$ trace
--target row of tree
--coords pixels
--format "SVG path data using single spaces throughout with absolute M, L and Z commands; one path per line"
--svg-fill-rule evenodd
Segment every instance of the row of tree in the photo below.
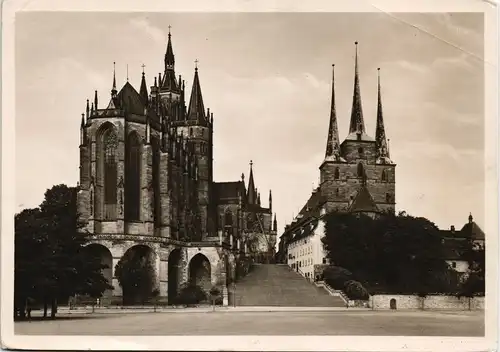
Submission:
M 325 271 L 325 276 L 341 290 L 348 281 L 357 280 L 372 294 L 378 292 L 426 295 L 430 293 L 445 293 L 461 295 L 470 295 L 474 293 L 484 292 L 484 249 L 474 247 L 473 241 L 466 241 L 462 254 L 469 263 L 470 268 L 467 280 L 463 282 L 459 274 L 448 265 L 445 259 L 447 249 L 440 231 L 434 223 L 422 217 L 413 217 L 403 212 L 399 214 L 385 214 L 373 219 L 365 215 L 333 213 L 327 216 L 323 242 L 329 261 L 335 268 Z M 351 282 L 351 288 L 358 287 Z M 362 291 L 359 296 L 367 296 Z
M 43 308 L 45 318 L 50 305 L 51 318 L 56 316 L 58 301 L 64 301 L 77 294 L 100 297 L 106 289 L 112 289 L 102 274 L 103 267 L 99 257 L 90 255 L 84 248 L 89 239 L 88 235 L 79 231 L 84 224 L 79 223 L 76 200 L 78 189 L 64 185 L 56 185 L 45 192 L 44 200 L 38 208 L 26 209 L 15 215 L 15 280 L 14 297 L 15 317 L 24 317 L 33 308 Z

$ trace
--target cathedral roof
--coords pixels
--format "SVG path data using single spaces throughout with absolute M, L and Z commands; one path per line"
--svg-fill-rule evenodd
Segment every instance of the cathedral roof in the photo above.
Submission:
M 128 113 L 140 115 L 144 115 L 144 111 L 145 105 L 140 95 L 130 83 L 127 81 L 123 87 L 117 95 L 117 104 L 116 108 L 123 109 Z
M 375 140 L 374 138 L 370 136 L 363 132 L 358 140 L 358 133 L 354 132 L 348 135 L 345 140 L 355 141 L 359 140 L 367 142 L 374 142 Z
M 350 212 L 378 212 L 379 210 L 376 205 L 371 194 L 366 186 L 362 186 L 356 195 L 349 209 Z
M 199 80 L 198 70 L 196 67 L 194 78 L 190 99 L 188 110 L 188 114 L 187 118 L 190 120 L 195 120 L 199 122 L 205 122 L 205 110 L 202 96 L 200 83 Z
M 233 198 L 237 199 L 241 193 L 242 199 L 244 198 L 245 190 L 245 186 L 243 181 L 232 181 L 230 182 L 216 182 L 212 185 L 214 185 L 214 192 L 217 199 L 224 199 Z

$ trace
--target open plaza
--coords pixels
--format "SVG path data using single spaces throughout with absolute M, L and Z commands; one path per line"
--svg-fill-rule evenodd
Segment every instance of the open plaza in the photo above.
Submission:
M 204 308 L 184 310 L 171 309 L 154 312 L 150 310 L 97 310 L 93 313 L 89 311 L 69 314 L 61 311 L 56 320 L 38 320 L 36 313 L 31 322 L 24 321 L 15 323 L 15 333 L 33 335 L 93 335 L 122 336 L 133 335 L 138 336 L 183 335 L 336 335 L 409 336 L 464 336 L 479 337 L 485 335 L 484 311 L 374 311 L 363 309 L 298 309 L 292 310 L 259 308 L 260 309 L 218 308 L 215 312 L 210 308 Z

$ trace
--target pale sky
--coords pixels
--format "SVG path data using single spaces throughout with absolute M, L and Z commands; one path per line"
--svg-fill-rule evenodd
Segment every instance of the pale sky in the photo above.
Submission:
M 359 42 L 359 68 L 365 124 L 370 135 L 375 135 L 377 84 L 377 67 L 381 68 L 382 94 L 386 132 L 390 140 L 391 157 L 396 163 L 396 209 L 429 218 L 442 228 L 464 225 L 470 211 L 481 227 L 484 223 L 484 145 L 483 14 L 457 14 L 307 13 L 187 14 L 67 13 L 18 13 L 16 20 L 16 199 L 18 209 L 37 206 L 42 200 L 45 190 L 55 184 L 76 185 L 79 175 L 79 124 L 86 102 L 98 89 L 101 108 L 109 101 L 113 66 L 116 60 L 118 89 L 125 83 L 127 63 L 130 81 L 138 91 L 143 63 L 149 87 L 162 68 L 168 30 L 171 24 L 177 74 L 182 74 L 190 94 L 195 59 L 199 60 L 199 73 L 205 106 L 214 113 L 214 181 L 238 180 L 243 171 L 248 179 L 249 161 L 253 159 L 255 180 L 265 206 L 271 188 L 280 232 L 304 204 L 319 179 L 319 166 L 324 156 L 328 125 L 331 89 L 331 64 L 336 64 L 336 106 L 341 140 L 346 138 L 352 101 L 355 41 Z

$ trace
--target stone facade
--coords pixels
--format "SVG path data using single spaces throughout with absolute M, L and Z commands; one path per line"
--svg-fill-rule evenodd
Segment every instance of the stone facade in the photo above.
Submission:
M 484 310 L 485 297 L 471 297 L 473 298 L 463 297 L 459 298 L 455 296 L 431 295 L 425 297 L 421 297 L 413 295 L 391 295 L 374 295 L 370 297 L 370 307 L 376 310 L 396 309 L 407 310 L 419 310 L 417 309 L 429 310 Z
M 87 102 L 86 112 L 82 114 L 80 146 L 80 174 L 78 204 L 80 220 L 86 224 L 84 230 L 92 235 L 93 241 L 89 245 L 101 254 L 102 260 L 110 267 L 105 273 L 115 289 L 107 295 L 122 296 L 121 289 L 115 277 L 115 265 L 128 252 L 142 248 L 155 268 L 156 282 L 161 297 L 173 297 L 184 282 L 195 281 L 209 291 L 211 285 L 221 286 L 225 293 L 228 279 L 234 276 L 235 267 L 242 256 L 258 256 L 264 249 L 252 245 L 255 236 L 275 241 L 277 224 L 272 212 L 272 196 L 270 191 L 268 208 L 261 206 L 260 194 L 255 186 L 252 165 L 248 185 L 242 179 L 234 182 L 213 182 L 213 113 L 204 107 L 199 74 L 196 67 L 188 106 L 184 81 L 175 75 L 175 61 L 169 33 L 164 74 L 154 78 L 154 83 L 148 90 L 144 71 L 139 92 L 128 81 L 118 92 L 114 74 L 110 102 L 100 107 L 97 91 L 91 105 Z

